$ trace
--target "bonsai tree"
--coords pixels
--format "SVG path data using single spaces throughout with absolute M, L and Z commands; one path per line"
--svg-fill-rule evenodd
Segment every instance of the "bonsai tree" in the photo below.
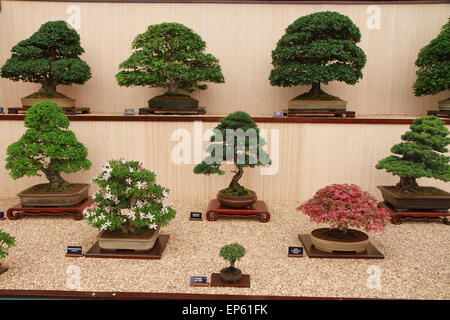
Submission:
M 313 85 L 309 92 L 295 98 L 295 100 L 306 100 L 310 99 L 327 100 L 337 99 L 321 90 L 321 83 L 327 84 L 335 80 L 354 85 L 364 76 L 361 71 L 366 62 L 366 57 L 362 49 L 355 44 L 361 40 L 361 35 L 357 26 L 346 16 L 336 12 L 325 11 L 311 14 L 300 18 L 287 27 L 286 32 L 278 42 L 275 50 L 272 51 L 272 63 L 274 67 L 271 72 L 269 78 L 271 85 L 276 86 L 289 87 L 301 85 Z
M 93 181 L 99 185 L 100 189 L 93 197 L 94 202 L 91 206 L 85 209 L 83 213 L 89 224 L 101 230 L 106 230 L 126 234 L 139 235 L 150 229 L 156 229 L 160 226 L 166 226 L 176 215 L 175 211 L 167 200 L 169 189 L 163 187 L 156 183 L 156 174 L 144 168 L 140 161 L 126 161 L 122 159 L 108 161 L 101 171 Z
M 205 52 L 206 44 L 199 35 L 189 28 L 179 23 L 163 23 L 155 25 L 150 25 L 144 33 L 137 35 L 132 44 L 133 52 L 130 57 L 119 65 L 121 70 L 116 76 L 119 86 L 145 86 L 167 88 L 167 92 L 162 96 L 182 96 L 181 90 L 189 92 L 196 90 L 205 90 L 207 86 L 204 82 L 224 83 L 224 78 L 218 60 L 212 55 Z
M 391 148 L 391 152 L 395 154 L 381 160 L 376 166 L 377 169 L 384 169 L 392 174 L 400 177 L 400 182 L 394 187 L 397 191 L 414 193 L 421 191 L 416 181 L 417 178 L 425 177 L 439 179 L 443 181 L 450 181 L 450 170 L 449 161 L 450 157 L 443 155 L 449 150 L 445 147 L 450 143 L 449 131 L 445 126 L 445 122 L 433 115 L 416 118 L 410 128 L 411 130 L 402 135 L 401 138 L 404 142 L 395 145 Z
M 7 148 L 6 169 L 10 170 L 10 174 L 12 178 L 17 179 L 24 176 L 40 176 L 43 172 L 49 182 L 46 187 L 51 190 L 60 190 L 69 188 L 69 183 L 62 178 L 60 172 L 69 173 L 78 171 L 82 169 L 87 170 L 91 167 L 91 163 L 87 158 L 88 151 L 86 147 L 76 139 L 75 135 L 72 131 L 68 130 L 69 125 L 69 121 L 62 109 L 56 103 L 52 102 L 43 101 L 32 106 L 28 111 L 25 118 L 25 125 L 28 129 L 22 137 Z
M 262 148 L 267 143 L 260 135 L 260 130 L 249 114 L 242 111 L 238 111 L 229 115 L 221 120 L 219 125 L 214 130 L 215 134 L 211 138 L 212 143 L 206 150 L 209 155 L 199 164 L 194 169 L 194 174 L 216 174 L 223 175 L 224 171 L 220 169 L 221 164 L 225 161 L 229 160 L 233 162 L 236 168 L 235 174 L 228 187 L 224 192 L 228 195 L 244 196 L 252 192 L 239 184 L 239 181 L 243 175 L 245 167 L 252 167 L 271 164 L 271 160 L 268 155 Z
M 8 254 L 8 249 L 15 245 L 15 237 L 10 236 L 9 234 L 1 230 L 0 231 L 0 260 L 5 258 Z
M 317 191 L 313 198 L 300 205 L 297 209 L 310 217 L 310 221 L 330 224 L 329 234 L 336 237 L 344 237 L 350 233 L 349 227 L 363 228 L 367 231 L 384 231 L 384 227 L 390 216 L 388 212 L 384 209 L 377 207 L 377 201 L 373 196 L 366 192 L 361 190 L 361 188 L 353 184 L 333 184 Z
M 73 28 L 69 27 L 65 21 L 49 21 L 41 26 L 37 32 L 27 39 L 20 42 L 11 49 L 12 55 L 2 67 L 0 73 L 1 77 L 17 81 L 21 80 L 26 82 L 39 83 L 41 87 L 38 92 L 38 96 L 45 98 L 57 97 L 56 86 L 61 85 L 82 84 L 91 78 L 90 66 L 78 57 L 85 51 L 80 44 L 80 36 Z M 36 96 L 35 93 L 29 97 Z
M 223 246 L 220 251 L 220 256 L 222 257 L 230 263 L 230 267 L 222 269 L 219 275 L 221 279 L 225 282 L 231 282 L 229 283 L 237 282 L 241 279 L 242 275 L 242 271 L 235 267 L 235 262 L 240 259 L 245 255 L 246 251 L 244 247 L 237 243 L 232 244 Z
M 417 78 L 414 84 L 414 91 L 416 96 L 435 94 L 450 89 L 450 83 L 450 21 L 442 27 L 441 33 L 426 46 L 421 49 L 415 64 L 419 68 L 416 72 Z

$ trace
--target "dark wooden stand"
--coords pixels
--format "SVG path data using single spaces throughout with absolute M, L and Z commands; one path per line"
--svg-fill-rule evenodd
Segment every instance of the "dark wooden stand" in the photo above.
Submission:
M 26 207 L 28 206 L 23 207 L 20 203 L 8 209 L 7 213 L 7 217 L 11 220 L 17 220 L 20 216 L 25 215 L 72 215 L 75 220 L 79 220 L 83 219 L 83 210 L 88 206 L 94 202 L 91 198 L 87 198 L 78 204 L 70 206 L 52 207 Z
M 362 252 L 328 252 L 316 249 L 311 243 L 311 239 L 309 234 L 299 234 L 298 236 L 303 245 L 306 252 L 309 258 L 329 258 L 352 259 L 384 259 L 384 255 L 379 251 L 369 242 L 368 246 L 366 250 Z
M 355 112 L 351 111 L 332 109 L 289 109 L 287 110 L 283 110 L 287 115 L 289 117 L 307 117 L 322 116 L 341 117 L 345 116 L 347 118 L 355 118 Z
M 445 217 L 450 216 L 450 213 L 423 210 L 419 211 L 397 211 L 394 206 L 385 201 L 379 202 L 378 207 L 386 209 L 390 213 L 391 217 L 391 223 L 396 225 L 401 223 L 406 220 L 425 221 L 442 221 L 444 224 L 449 225 L 449 220 Z
M 427 112 L 427 115 L 434 115 L 440 117 L 446 118 L 450 118 L 450 110 L 432 110 Z
M 243 274 L 241 278 L 238 282 L 234 283 L 227 283 L 222 281 L 219 273 L 212 273 L 210 286 L 213 287 L 237 287 L 250 288 L 250 275 L 246 274 Z
M 139 111 L 139 115 L 153 114 L 170 115 L 170 114 L 175 115 L 199 115 L 206 114 L 206 109 L 201 107 L 183 108 L 173 108 L 169 107 L 161 108 L 146 107 L 144 108 L 140 108 Z
M 248 208 L 236 209 L 238 208 L 228 208 L 221 205 L 217 199 L 212 199 L 209 203 L 206 215 L 207 221 L 216 221 L 218 217 L 237 217 L 241 218 L 256 217 L 260 217 L 259 221 L 264 223 L 270 221 L 270 214 L 267 206 L 264 201 L 258 201 L 252 206 Z
M 89 114 L 90 112 L 90 108 L 82 107 L 84 108 L 76 108 L 66 107 L 62 107 L 63 110 L 66 115 L 85 114 Z M 26 113 L 27 109 L 22 107 L 13 108 L 15 107 L 11 108 L 8 108 L 8 114 L 22 114 Z
M 0 265 L 0 275 L 4 273 L 8 270 L 8 267 L 5 267 Z
M 106 250 L 99 248 L 98 241 L 83 255 L 87 258 L 108 258 L 131 259 L 160 259 L 169 239 L 169 234 L 160 234 L 154 246 L 151 250 L 145 251 L 121 250 Z

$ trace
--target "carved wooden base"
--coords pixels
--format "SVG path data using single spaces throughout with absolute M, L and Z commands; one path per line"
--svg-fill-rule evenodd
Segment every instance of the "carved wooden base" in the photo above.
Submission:
M 140 108 L 139 111 L 139 115 L 151 114 L 170 115 L 170 114 L 177 115 L 199 115 L 206 114 L 206 109 L 201 107 L 193 108 L 151 108 L 148 107 L 144 108 Z
M 75 220 L 81 220 L 83 217 L 83 210 L 93 202 L 92 198 L 87 198 L 78 204 L 70 206 L 50 207 L 25 207 L 20 204 L 18 204 L 8 209 L 7 213 L 7 217 L 12 220 L 17 220 L 20 216 L 25 215 L 72 215 Z
M 4 273 L 8 270 L 8 267 L 2 266 L 0 264 L 0 275 Z
M 241 278 L 238 282 L 234 283 L 227 283 L 222 281 L 219 273 L 212 273 L 211 278 L 210 286 L 213 287 L 237 287 L 250 288 L 250 275 L 246 274 L 243 274 Z
M 384 255 L 379 251 L 369 242 L 366 250 L 362 252 L 328 252 L 319 250 L 314 247 L 311 242 L 311 238 L 309 234 L 299 234 L 299 239 L 302 243 L 307 254 L 309 258 L 329 258 L 352 259 L 384 259 Z
M 207 221 L 216 221 L 218 217 L 237 217 L 242 218 L 255 217 L 259 217 L 259 221 L 264 223 L 270 221 L 270 214 L 267 206 L 265 202 L 260 200 L 255 202 L 252 207 L 239 209 L 235 208 L 228 208 L 223 206 L 219 203 L 217 199 L 212 199 L 209 203 L 206 215 Z
M 438 117 L 449 118 L 450 118 L 450 110 L 432 110 L 427 112 L 427 115 L 434 115 Z
M 391 224 L 401 224 L 404 220 L 425 221 L 441 221 L 448 226 L 450 223 L 446 217 L 450 216 L 450 213 L 423 210 L 419 211 L 397 211 L 392 205 L 385 201 L 379 202 L 378 207 L 386 209 L 390 213 L 391 217 Z
M 151 250 L 143 251 L 121 250 L 106 250 L 99 248 L 98 241 L 83 255 L 87 258 L 108 258 L 131 259 L 161 259 L 164 250 L 166 246 L 170 236 L 169 234 L 160 234 L 154 246 Z
M 355 113 L 354 111 L 350 111 L 333 109 L 290 109 L 286 110 L 282 110 L 287 113 L 288 117 L 304 117 L 325 116 L 338 117 L 355 118 Z
M 90 108 L 82 107 L 82 108 L 62 107 L 63 110 L 66 115 L 85 114 L 89 114 L 90 112 Z M 18 107 L 16 108 L 8 108 L 8 114 L 26 114 L 28 108 Z

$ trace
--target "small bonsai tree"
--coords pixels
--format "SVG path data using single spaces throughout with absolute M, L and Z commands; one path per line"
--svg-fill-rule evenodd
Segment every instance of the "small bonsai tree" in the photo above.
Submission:
M 73 28 L 69 27 L 65 21 L 51 21 L 42 25 L 37 32 L 27 39 L 20 42 L 11 49 L 12 55 L 6 62 L 1 69 L 0 73 L 1 77 L 17 81 L 21 80 L 27 82 L 38 83 L 42 85 L 38 92 L 41 94 L 56 94 L 56 85 L 84 84 L 91 76 L 90 67 L 82 60 L 79 57 L 84 51 L 80 44 L 80 36 Z
M 66 189 L 70 184 L 60 176 L 60 172 L 69 173 L 78 171 L 82 169 L 87 170 L 91 167 L 91 163 L 87 158 L 88 151 L 86 147 L 76 139 L 75 135 L 72 131 L 68 130 L 69 124 L 69 120 L 61 108 L 54 102 L 43 101 L 34 105 L 29 109 L 25 118 L 25 125 L 28 129 L 22 137 L 7 148 L 6 169 L 10 170 L 10 174 L 12 178 L 17 179 L 24 176 L 41 176 L 40 172 L 44 173 L 49 182 L 47 186 L 50 190 L 59 190 Z
M 236 169 L 235 174 L 225 192 L 228 195 L 246 195 L 251 192 L 239 184 L 239 180 L 243 175 L 245 167 L 252 167 L 271 164 L 271 160 L 266 152 L 261 148 L 267 143 L 260 135 L 260 130 L 249 114 L 242 111 L 238 111 L 229 115 L 221 120 L 219 125 L 214 129 L 215 134 L 211 138 L 212 144 L 205 150 L 210 154 L 203 161 L 194 168 L 194 174 L 216 174 L 223 175 L 224 171 L 220 169 L 220 165 L 225 161 L 229 160 L 235 163 Z
M 317 191 L 313 198 L 300 205 L 297 209 L 310 217 L 310 221 L 318 223 L 326 223 L 330 224 L 330 233 L 334 235 L 339 234 L 347 235 L 349 232 L 349 227 L 363 228 L 367 231 L 382 231 L 390 216 L 388 212 L 384 209 L 377 207 L 377 201 L 373 196 L 366 192 L 361 190 L 361 188 L 353 184 L 333 184 Z
M 206 44 L 199 35 L 189 28 L 179 23 L 163 23 L 156 25 L 150 25 L 145 33 L 137 35 L 132 44 L 133 54 L 118 66 L 122 69 L 116 76 L 118 84 L 122 86 L 145 86 L 167 88 L 165 95 L 181 95 L 180 89 L 191 93 L 194 89 L 205 90 L 208 86 L 200 82 L 224 83 L 224 79 L 218 60 L 213 55 L 205 53 Z
M 327 94 L 321 90 L 321 83 L 327 84 L 335 80 L 354 85 L 363 75 L 361 71 L 366 62 L 366 57 L 362 49 L 356 45 L 361 39 L 359 28 L 346 16 L 336 12 L 325 11 L 311 14 L 300 18 L 287 27 L 286 32 L 278 42 L 276 48 L 272 53 L 272 63 L 274 67 L 270 74 L 269 78 L 271 85 L 276 86 L 289 87 L 301 85 L 312 85 L 312 89 L 307 93 L 297 97 L 294 99 L 306 99 L 335 100 L 333 96 Z
M 1 230 L 0 231 L 0 260 L 5 258 L 8 254 L 8 249 L 15 245 L 15 237 L 9 236 L 11 235 Z
M 417 78 L 414 84 L 414 90 L 416 96 L 435 94 L 450 89 L 450 22 L 447 22 L 442 28 L 441 33 L 426 46 L 420 50 L 418 57 L 415 63 L 419 69 L 416 72 Z
M 235 263 L 238 259 L 239 260 L 245 255 L 246 251 L 244 247 L 237 243 L 233 243 L 235 244 L 226 245 L 221 248 L 220 252 L 220 256 L 222 257 L 229 262 L 230 262 L 230 266 L 227 271 L 230 273 L 236 272 Z
M 392 174 L 400 177 L 400 181 L 395 187 L 396 190 L 403 192 L 419 192 L 420 188 L 416 181 L 417 178 L 425 177 L 439 179 L 443 181 L 450 181 L 450 170 L 449 161 L 450 157 L 443 155 L 449 150 L 445 147 L 450 144 L 449 131 L 445 126 L 445 122 L 433 115 L 416 118 L 410 127 L 411 131 L 408 131 L 400 137 L 404 142 L 395 145 L 391 148 L 391 152 L 400 156 L 392 155 L 379 161 L 375 168 L 380 169 L 384 169 Z
M 176 212 L 171 206 L 167 199 L 169 190 L 156 183 L 156 175 L 152 172 L 143 168 L 142 162 L 136 161 L 127 161 L 122 159 L 108 161 L 101 171 L 93 181 L 99 185 L 100 189 L 93 197 L 94 203 L 89 207 L 85 209 L 83 213 L 89 224 L 101 230 L 107 230 L 120 233 L 137 235 L 145 232 L 150 229 L 156 229 L 160 226 L 165 226 L 176 216 Z

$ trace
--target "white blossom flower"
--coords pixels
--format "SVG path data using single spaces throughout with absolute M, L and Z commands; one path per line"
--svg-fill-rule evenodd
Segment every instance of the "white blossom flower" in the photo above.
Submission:
M 132 180 L 131 178 L 127 178 L 126 181 L 126 182 L 129 186 L 130 184 L 131 186 Z
M 106 221 L 108 222 L 104 222 L 106 223 L 102 225 L 100 230 L 107 230 L 108 227 L 111 226 L 111 222 L 110 221 Z
M 157 224 L 150 224 L 149 227 L 151 229 L 155 229 L 156 231 L 157 227 Z
M 155 216 L 150 213 L 148 213 L 146 217 L 148 219 L 152 222 L 155 220 Z
M 137 200 L 136 203 L 136 207 L 140 209 L 144 208 L 143 207 L 143 202 L 141 200 Z
M 137 180 L 136 187 L 141 190 L 144 189 L 148 188 L 147 187 L 147 183 L 144 181 L 145 182 L 138 181 Z

